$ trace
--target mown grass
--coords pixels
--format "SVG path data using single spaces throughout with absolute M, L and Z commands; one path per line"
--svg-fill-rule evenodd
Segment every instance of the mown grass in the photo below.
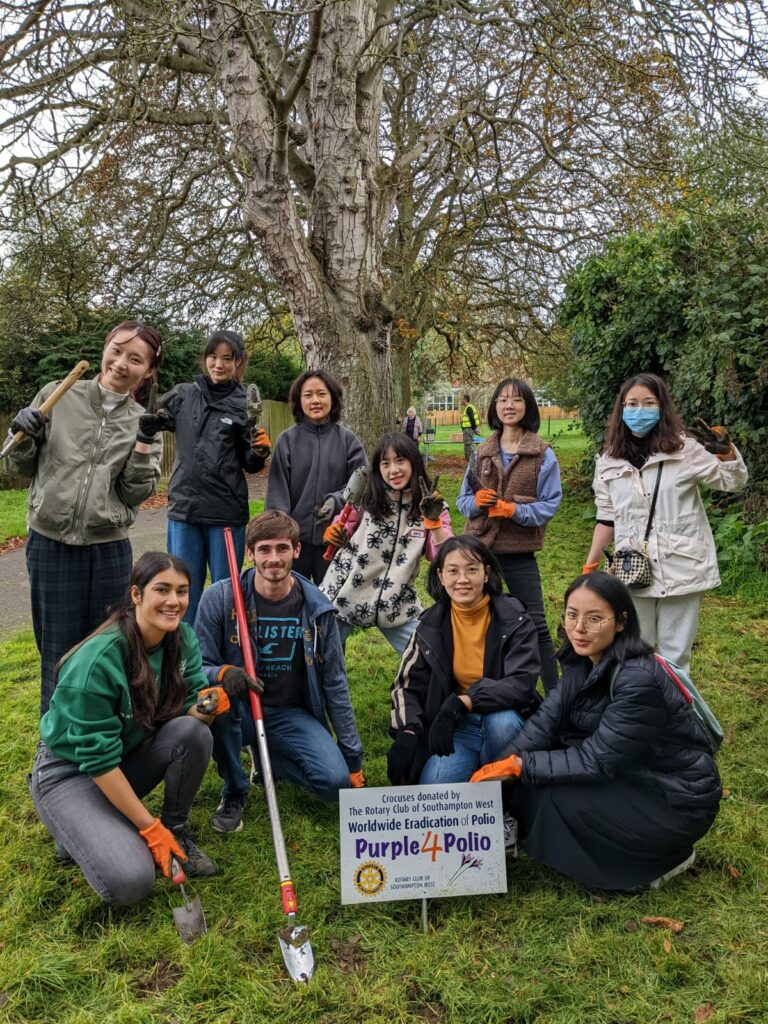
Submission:
M 26 512 L 27 490 L 0 490 L 0 543 L 12 537 L 26 536 Z
M 694 674 L 727 730 L 719 761 L 728 796 L 712 831 L 700 844 L 696 871 L 658 892 L 597 898 L 524 857 L 509 863 L 508 895 L 433 901 L 429 908 L 430 934 L 421 934 L 418 902 L 346 907 L 339 905 L 338 812 L 284 783 L 277 788 L 300 907 L 299 920 L 309 926 L 318 967 L 310 984 L 300 987 L 287 980 L 274 932 L 282 923 L 268 819 L 262 800 L 254 790 L 242 832 L 228 838 L 211 833 L 208 821 L 219 796 L 215 771 L 210 768 L 192 815 L 203 846 L 220 862 L 221 876 L 189 887 L 201 896 L 211 931 L 191 948 L 179 943 L 169 910 L 179 899 L 164 880 L 140 906 L 119 910 L 102 906 L 74 868 L 55 865 L 51 841 L 36 818 L 25 783 L 36 740 L 38 664 L 30 632 L 0 648 L 0 695 L 5 716 L 0 741 L 0 832 L 4 857 L 0 920 L 0 1019 L 17 1024 L 55 1021 L 59 1024 L 251 1024 L 311 1021 L 320 1024 L 397 1024 L 408 1021 L 456 1024 L 649 1024 L 653 1022 L 763 1022 L 768 1020 L 768 772 L 765 766 L 768 732 L 765 683 L 768 596 L 764 585 L 759 600 L 713 595 L 706 600 L 693 663 Z M 398 659 L 377 631 L 354 633 L 348 644 L 350 685 L 363 741 L 369 784 L 385 786 L 389 688 Z M 581 567 L 591 528 L 588 503 L 566 496 L 540 559 L 549 615 L 554 626 L 563 589 Z M 680 935 L 642 924 L 643 915 L 662 915 L 685 922 Z M 457 473 L 440 481 L 449 499 L 459 489 Z M 580 456 L 557 443 L 565 468 Z

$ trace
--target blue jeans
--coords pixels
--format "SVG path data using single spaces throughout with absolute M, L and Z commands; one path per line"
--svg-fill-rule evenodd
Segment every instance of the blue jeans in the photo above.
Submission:
M 60 757 L 41 742 L 38 747 L 30 783 L 31 793 L 41 820 L 54 839 L 63 845 L 80 867 L 88 884 L 104 902 L 119 905 L 131 904 L 145 897 L 155 883 L 155 864 L 147 845 L 135 827 L 103 794 L 90 776 L 81 772 L 77 765 Z M 182 715 L 162 725 L 155 734 L 129 753 L 120 766 L 135 794 L 141 799 L 163 781 L 165 790 L 160 820 L 169 828 L 188 822 L 191 805 L 205 774 L 211 751 L 211 734 L 206 724 L 191 715 Z
M 330 802 L 338 800 L 338 790 L 349 786 L 349 769 L 329 730 L 309 712 L 297 707 L 262 707 L 273 775 L 304 787 L 320 799 Z M 211 728 L 213 739 L 213 757 L 223 782 L 222 797 L 245 795 L 250 791 L 250 782 L 241 762 L 241 748 L 251 746 L 257 759 L 256 732 L 249 705 L 239 700 L 233 700 L 230 711 L 214 718 Z
M 192 523 L 169 519 L 167 523 L 167 551 L 181 558 L 186 562 L 191 572 L 189 604 L 183 620 L 193 625 L 198 605 L 204 588 L 208 567 L 210 567 L 212 583 L 230 577 L 224 541 L 223 527 Z M 245 550 L 245 526 L 231 527 L 233 536 L 238 569 L 242 566 Z
M 519 713 L 511 709 L 485 715 L 470 713 L 461 722 L 454 732 L 454 753 L 446 756 L 431 756 L 422 770 L 419 784 L 438 784 L 469 781 L 470 777 L 479 767 L 498 759 L 511 740 L 525 723 Z
M 418 624 L 418 620 L 413 620 L 394 627 L 378 627 L 395 651 L 401 656 Z M 355 627 L 337 618 L 342 645 L 345 649 L 347 639 Z

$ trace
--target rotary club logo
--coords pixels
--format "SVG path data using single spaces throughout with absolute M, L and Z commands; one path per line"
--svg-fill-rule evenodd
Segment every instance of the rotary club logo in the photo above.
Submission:
M 373 861 L 362 863 L 356 870 L 354 877 L 354 884 L 356 888 L 363 896 L 370 897 L 376 896 L 384 889 L 387 879 L 387 873 L 381 864 Z

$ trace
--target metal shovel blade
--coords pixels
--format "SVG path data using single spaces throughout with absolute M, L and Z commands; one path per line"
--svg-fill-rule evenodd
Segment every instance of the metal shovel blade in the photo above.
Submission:
M 278 931 L 278 936 L 281 950 L 287 971 L 292 979 L 297 982 L 307 982 L 311 977 L 314 970 L 314 956 L 308 937 L 307 927 L 298 925 L 294 926 L 288 925 Z
M 173 908 L 173 914 L 174 922 L 182 940 L 186 944 L 190 944 L 207 932 L 207 927 L 199 896 L 195 896 L 191 901 L 181 890 L 185 901 L 184 906 Z

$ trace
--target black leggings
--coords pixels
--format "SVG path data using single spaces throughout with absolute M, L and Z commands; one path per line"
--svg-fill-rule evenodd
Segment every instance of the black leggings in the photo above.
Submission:
M 559 679 L 554 646 L 545 617 L 541 580 L 534 553 L 496 553 L 510 594 L 524 603 L 537 631 L 541 669 L 541 677 L 546 694 L 556 686 Z

